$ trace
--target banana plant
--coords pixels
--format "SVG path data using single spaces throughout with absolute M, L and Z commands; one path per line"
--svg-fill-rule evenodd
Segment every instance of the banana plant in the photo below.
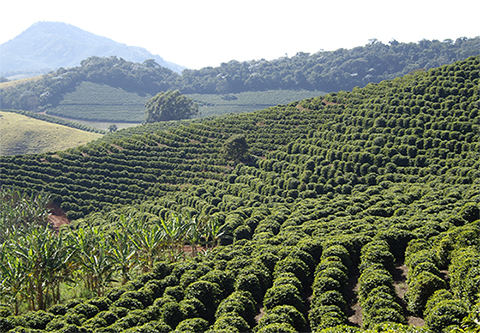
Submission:
M 19 305 L 23 295 L 26 286 L 25 282 L 26 278 L 26 272 L 24 266 L 22 262 L 18 257 L 7 255 L 4 261 L 0 263 L 1 280 L 0 283 L 0 298 L 6 299 L 8 303 L 13 302 L 14 306 L 15 315 L 19 315 Z
M 221 238 L 225 233 L 225 224 L 222 224 L 218 218 L 207 218 L 205 221 L 203 231 L 203 238 L 205 239 L 206 247 L 211 248 L 217 246 Z
M 170 259 L 173 260 L 177 257 L 180 252 L 183 252 L 183 246 L 185 242 L 185 235 L 189 227 L 189 220 L 184 218 L 182 215 L 173 213 L 163 219 L 159 219 L 160 224 L 164 231 L 166 235 L 166 244 L 167 248 L 170 252 Z
M 121 281 L 122 285 L 129 281 L 131 279 L 130 275 L 130 271 L 137 266 L 137 261 L 135 257 L 138 251 L 130 240 L 129 235 L 123 230 L 119 230 L 117 229 L 110 235 L 108 243 L 109 245 L 111 257 L 114 265 L 115 270 L 119 271 L 121 276 Z
M 13 252 L 23 263 L 23 268 L 28 272 L 27 277 L 28 291 L 32 297 L 30 305 L 32 309 L 45 310 L 47 306 L 47 295 L 51 295 L 54 302 L 58 301 L 60 297 L 58 287 L 59 283 L 68 279 L 68 273 L 66 273 L 66 268 L 70 263 L 73 253 L 73 249 L 65 244 L 62 237 L 56 235 L 47 227 L 38 227 L 40 228 L 31 229 L 29 234 L 20 238 L 15 242 L 15 246 Z
M 161 258 L 162 250 L 166 240 L 165 231 L 156 224 L 147 226 L 145 224 L 143 227 L 139 228 L 130 234 L 129 238 L 136 248 L 136 256 L 144 273 L 151 270 L 156 262 Z

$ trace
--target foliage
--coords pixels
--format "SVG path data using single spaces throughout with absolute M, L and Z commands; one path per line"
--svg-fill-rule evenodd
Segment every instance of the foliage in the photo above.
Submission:
M 168 325 L 173 332 L 186 319 L 202 318 L 212 331 L 299 331 L 302 324 L 305 331 L 342 330 L 349 321 L 350 307 L 357 302 L 352 286 L 359 284 L 358 297 L 363 317 L 363 331 L 420 331 L 405 325 L 406 317 L 393 284 L 397 264 L 409 267 L 407 300 L 434 331 L 461 328 L 463 318 L 478 301 L 478 273 L 479 221 L 473 219 L 480 199 L 478 82 L 480 58 L 473 57 L 454 64 L 397 79 L 251 113 L 215 119 L 157 131 L 129 137 L 112 134 L 112 140 L 51 154 L 0 158 L 2 192 L 15 187 L 31 192 L 45 189 L 75 220 L 54 233 L 44 226 L 2 235 L 0 263 L 25 279 L 22 288 L 36 292 L 22 292 L 18 298 L 20 315 L 15 317 L 13 287 L 2 280 L 1 299 L 9 308 L 1 324 L 19 330 L 30 320 L 57 329 L 73 329 L 105 331 L 145 331 Z M 234 163 L 222 157 L 221 148 L 226 139 L 242 133 L 250 146 L 250 154 L 258 157 L 246 163 Z M 89 292 L 89 300 L 76 299 L 57 306 L 66 299 L 56 296 L 68 283 Z M 26 310 L 55 306 L 38 318 Z M 265 318 L 256 323 L 261 307 Z M 441 272 L 448 268 L 448 282 Z
M 245 160 L 247 158 L 248 150 L 249 148 L 244 135 L 238 134 L 227 139 L 224 143 L 222 147 L 222 152 L 226 159 L 230 160 L 239 161 Z
M 145 105 L 146 111 L 146 123 L 150 123 L 162 121 L 177 120 L 188 118 L 198 113 L 198 105 L 190 99 L 183 95 L 177 90 L 173 91 L 160 92 L 151 99 L 147 101 Z

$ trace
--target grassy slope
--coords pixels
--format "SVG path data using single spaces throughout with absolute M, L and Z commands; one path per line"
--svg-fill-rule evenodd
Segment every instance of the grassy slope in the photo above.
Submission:
M 42 77 L 41 75 L 39 76 L 31 77 L 27 78 L 9 81 L 0 83 L 0 89 L 5 89 L 5 88 L 14 86 L 30 81 L 34 81 L 38 80 Z
M 28 154 L 39 153 L 51 151 L 61 150 L 78 146 L 99 138 L 103 135 L 87 132 L 30 118 L 25 116 L 7 112 L 0 112 L 1 143 L 0 150 L 0 155 Z

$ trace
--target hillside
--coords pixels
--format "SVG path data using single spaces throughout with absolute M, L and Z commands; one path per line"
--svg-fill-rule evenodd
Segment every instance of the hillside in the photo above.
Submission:
M 279 90 L 288 98 L 297 91 L 312 92 L 309 97 L 322 91 L 329 92 L 352 89 L 356 86 L 360 87 L 386 79 L 391 79 L 416 71 L 424 70 L 480 54 L 480 37 L 468 39 L 460 38 L 455 41 L 446 40 L 442 42 L 424 40 L 417 43 L 400 43 L 393 41 L 388 45 L 377 42 L 373 42 L 350 50 L 342 49 L 330 52 L 321 52 L 313 54 L 301 53 L 289 58 L 285 57 L 271 61 L 257 60 L 246 62 L 231 61 L 214 68 L 210 67 L 197 70 L 184 70 L 181 75 L 161 66 L 159 62 L 151 61 L 135 63 L 116 56 L 108 57 L 90 57 L 81 61 L 80 66 L 66 69 L 62 68 L 38 80 L 15 84 L 1 83 L 0 90 L 2 107 L 7 108 L 34 111 L 43 111 L 76 119 L 87 119 L 94 120 L 103 119 L 134 122 L 139 121 L 143 101 L 161 91 L 178 89 L 185 94 L 199 95 L 214 94 L 219 98 L 226 98 L 247 92 L 258 92 L 257 96 L 248 103 L 235 105 L 235 100 L 217 104 L 230 104 L 207 111 L 208 115 L 230 112 L 229 107 L 233 106 L 234 112 L 260 109 L 267 105 L 275 105 L 300 99 L 294 98 L 271 104 L 262 102 L 271 91 Z M 198 99 L 210 99 L 209 95 Z M 93 89 L 84 89 L 96 85 Z M 137 111 L 129 113 L 128 109 Z
M 79 65 L 81 61 L 91 56 L 99 56 L 103 57 L 116 56 L 121 57 L 129 61 L 142 62 L 148 59 L 153 59 L 162 66 L 181 73 L 184 67 L 165 60 L 157 55 L 153 55 L 144 48 L 125 45 L 104 37 L 96 35 L 66 23 L 56 22 L 37 22 L 13 39 L 0 45 L 2 62 L 2 67 L 0 76 L 9 77 L 27 76 L 31 73 L 43 74 L 61 67 L 74 67 Z
M 89 132 L 32 118 L 16 113 L 0 111 L 0 127 L 1 131 L 0 144 L 0 155 L 36 154 L 62 150 L 79 146 L 102 137 L 102 134 Z
M 54 286 L 73 270 L 87 300 L 70 300 L 33 285 L 38 294 L 27 306 L 47 310 L 15 317 L 13 304 L 0 310 L 0 323 L 9 329 L 21 326 L 42 331 L 83 330 L 87 332 L 167 332 L 171 331 L 292 332 L 444 332 L 447 326 L 460 327 L 463 318 L 474 312 L 479 301 L 480 215 L 480 55 L 449 65 L 348 91 L 342 91 L 246 114 L 227 116 L 151 133 L 155 125 L 146 126 L 148 133 L 119 138 L 116 134 L 84 146 L 56 153 L 0 157 L 1 186 L 39 191 L 45 189 L 74 222 L 57 236 L 32 230 L 32 236 L 4 236 L 5 264 L 14 248 L 34 248 L 35 240 L 46 239 L 71 260 L 46 278 Z M 236 159 L 226 153 L 244 138 L 250 150 Z M 61 305 L 50 304 L 47 295 L 63 300 Z M 43 276 L 40 258 L 38 266 L 38 276 Z M 469 322 L 472 330 L 479 325 Z

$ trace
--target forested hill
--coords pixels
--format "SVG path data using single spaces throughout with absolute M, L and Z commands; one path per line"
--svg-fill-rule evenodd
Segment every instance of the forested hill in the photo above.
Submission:
M 362 47 L 310 54 L 300 53 L 292 57 L 284 57 L 272 61 L 258 60 L 239 62 L 233 60 L 218 67 L 209 67 L 198 70 L 184 70 L 181 75 L 158 65 L 152 60 L 141 63 L 132 63 L 116 57 L 104 58 L 92 57 L 82 61 L 81 66 L 67 69 L 61 68 L 54 73 L 21 84 L 0 88 L 2 108 L 30 110 L 45 109 L 59 102 L 66 93 L 73 91 L 78 84 L 84 81 L 100 83 L 140 93 L 153 95 L 160 91 L 170 89 L 178 89 L 183 93 L 196 93 L 221 94 L 278 89 L 305 89 L 331 92 L 341 90 L 350 90 L 357 86 L 362 87 L 369 83 L 397 77 L 418 70 L 424 70 L 480 54 L 480 37 L 470 39 L 460 38 L 455 41 L 447 40 L 442 42 L 423 40 L 417 43 L 400 43 L 392 40 L 388 45 L 374 41 Z
M 396 41 L 392 41 L 387 45 L 374 40 L 364 46 L 351 49 L 339 49 L 335 51 L 319 52 L 311 54 L 301 52 L 292 57 L 284 57 L 272 61 L 258 60 L 245 62 L 231 61 L 214 68 L 209 67 L 198 70 L 184 70 L 178 87 L 184 92 L 223 93 L 253 90 L 284 89 L 308 89 L 332 92 L 340 90 L 350 90 L 357 86 L 362 87 L 369 83 L 390 79 L 407 74 L 413 71 L 427 69 L 439 66 L 480 54 L 480 37 L 469 39 L 459 37 L 456 41 L 448 40 L 441 42 L 437 40 L 423 40 L 417 43 L 400 43 Z
M 173 332 L 352 332 L 443 332 L 446 328 L 479 329 L 476 321 L 462 319 L 477 314 L 480 247 L 480 90 L 480 55 L 449 65 L 367 86 L 246 114 L 224 117 L 161 131 L 92 143 L 79 148 L 37 155 L 0 157 L 1 186 L 29 191 L 46 189 L 74 222 L 56 235 L 35 227 L 20 234 L 8 225 L 9 214 L 1 225 L 2 268 L 6 271 L 0 301 L 0 322 L 4 331 L 51 332 Z M 77 299 L 54 305 L 54 301 L 66 298 L 58 286 L 72 278 L 94 297 L 88 300 Z M 43 311 L 14 317 L 15 304 Z M 185 259 L 184 244 L 191 244 L 193 260 Z M 196 255 L 197 246 L 203 246 L 202 254 Z M 243 150 L 243 137 L 250 150 Z M 426 328 L 407 326 L 411 322 Z M 113 279 L 125 282 L 113 285 Z

